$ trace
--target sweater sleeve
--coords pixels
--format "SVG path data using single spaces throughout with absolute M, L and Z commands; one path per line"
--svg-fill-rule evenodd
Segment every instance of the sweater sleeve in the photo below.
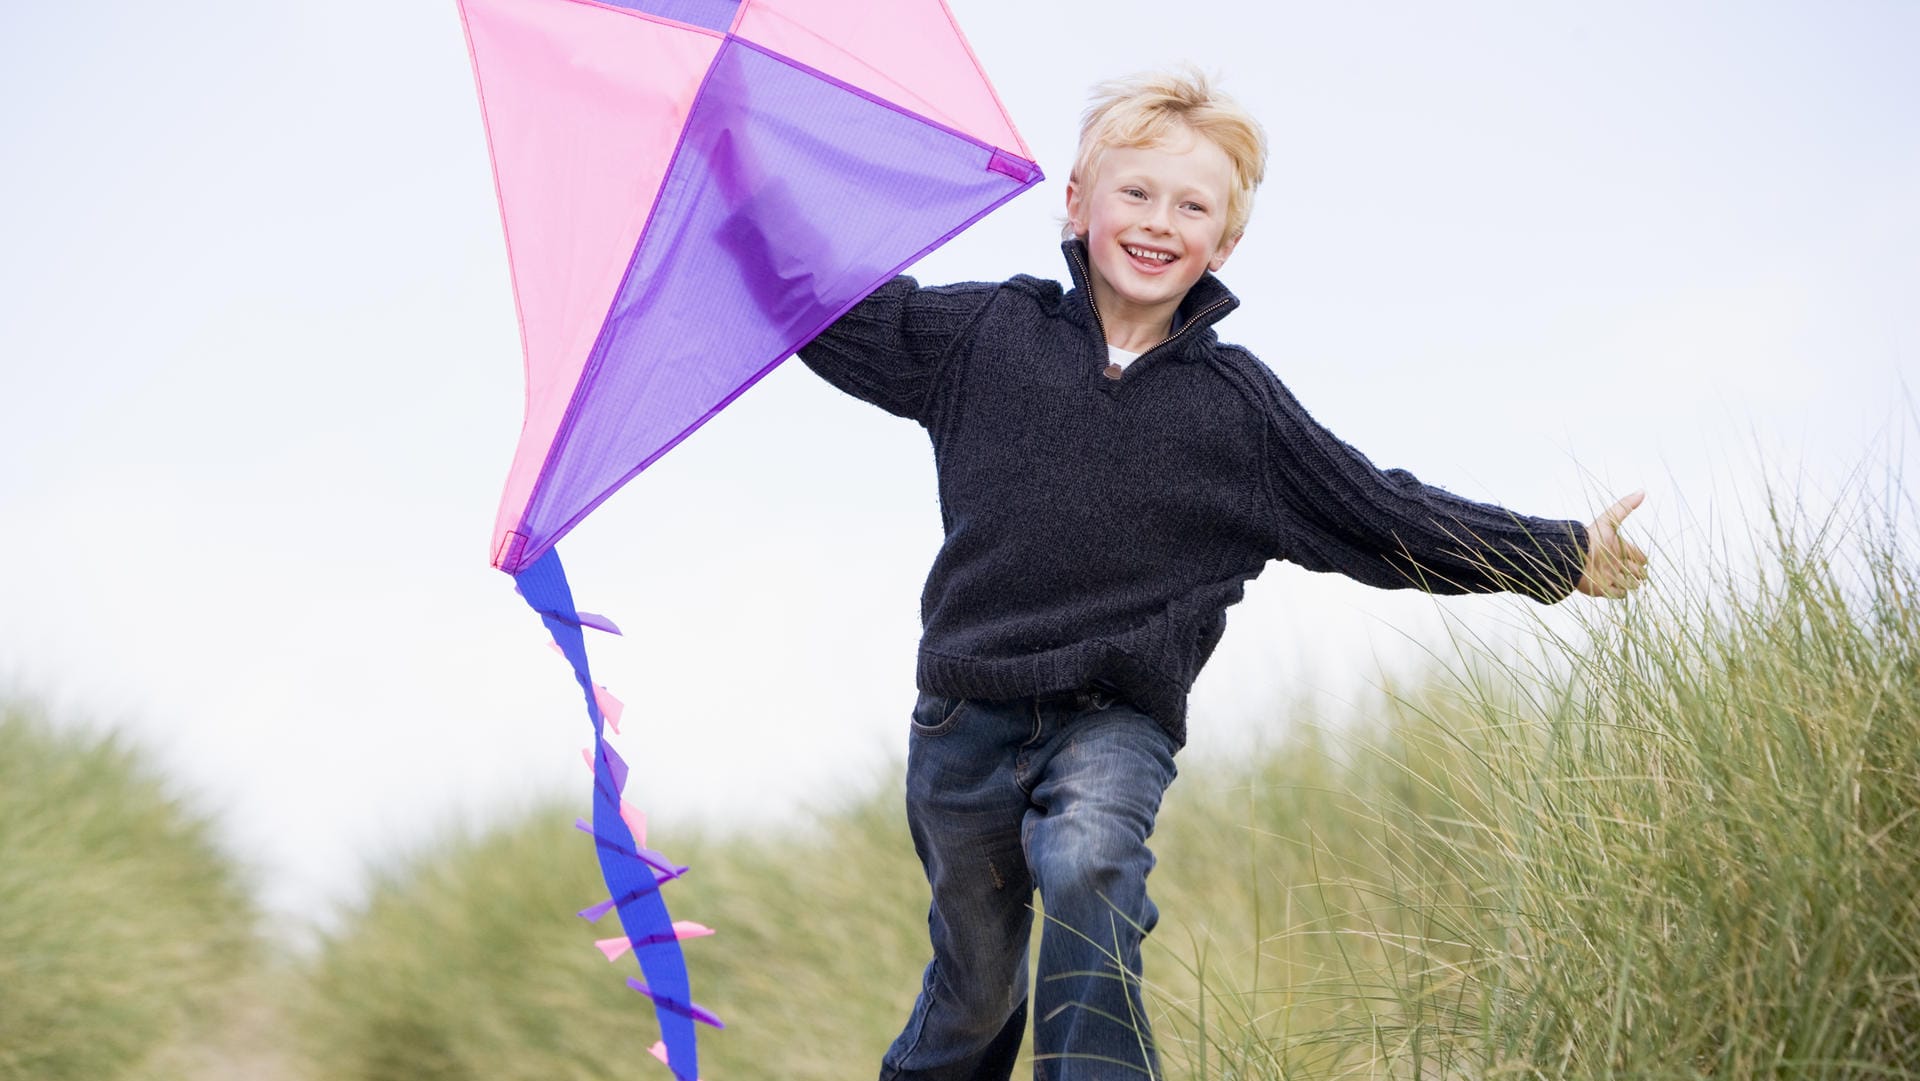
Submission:
M 1281 556 L 1314 571 L 1334 571 L 1380 588 L 1419 588 L 1440 595 L 1512 591 L 1548 604 L 1570 594 L 1581 573 L 1588 542 L 1582 522 L 1528 517 L 1492 504 L 1476 502 L 1424 483 L 1405 470 L 1382 470 L 1319 424 L 1269 372 L 1269 431 L 1267 444 L 1273 499 L 1278 504 Z
M 900 276 L 886 282 L 798 351 L 802 361 L 829 383 L 888 412 L 926 425 L 936 380 L 943 361 L 984 310 L 996 287 L 982 282 L 923 288 L 912 277 Z

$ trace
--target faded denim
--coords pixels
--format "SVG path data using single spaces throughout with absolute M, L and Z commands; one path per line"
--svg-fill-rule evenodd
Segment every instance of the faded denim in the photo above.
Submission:
M 1036 1081 L 1156 1081 L 1161 1075 L 1139 994 L 1140 946 L 1159 915 L 1145 888 L 1155 858 L 1146 846 L 1165 789 L 1176 775 L 1173 740 L 1157 722 L 1125 703 L 1091 693 L 991 702 L 922 695 L 914 711 L 906 787 L 909 825 L 932 890 L 929 925 L 934 954 L 907 1025 L 882 1060 L 881 1081 L 1008 1081 L 1029 1013 L 1028 947 L 1036 888 L 1045 914 L 1033 1007 Z

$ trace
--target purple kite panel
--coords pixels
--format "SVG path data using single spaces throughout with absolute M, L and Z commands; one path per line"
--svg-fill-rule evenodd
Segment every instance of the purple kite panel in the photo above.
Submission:
M 657 16 L 694 26 L 724 32 L 730 28 L 737 12 L 740 0 L 602 0 L 610 5 Z
M 882 282 L 1039 178 L 1036 169 L 1018 177 L 995 150 L 732 38 L 723 45 L 688 119 L 681 145 L 592 354 L 522 527 L 536 546 L 549 542 Z

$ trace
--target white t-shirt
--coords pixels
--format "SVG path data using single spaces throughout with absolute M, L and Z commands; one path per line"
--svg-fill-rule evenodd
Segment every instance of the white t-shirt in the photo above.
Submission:
M 1109 355 L 1110 363 L 1123 370 L 1141 355 L 1141 353 L 1125 351 L 1115 346 L 1109 345 Z

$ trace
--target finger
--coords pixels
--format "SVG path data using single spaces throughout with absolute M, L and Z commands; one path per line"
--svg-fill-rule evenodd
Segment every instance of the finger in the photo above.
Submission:
M 1611 560 L 1598 576 L 1599 595 L 1611 599 L 1621 599 L 1639 587 L 1644 577 L 1643 571 L 1634 566 L 1621 560 Z
M 1621 538 L 1616 537 L 1608 544 L 1595 553 L 1607 569 L 1614 571 L 1629 570 L 1638 564 L 1645 562 L 1645 556 L 1637 547 Z
M 1645 490 L 1637 490 L 1616 501 L 1601 515 L 1600 520 L 1609 527 L 1617 528 L 1625 519 L 1630 514 L 1641 505 L 1645 497 Z

